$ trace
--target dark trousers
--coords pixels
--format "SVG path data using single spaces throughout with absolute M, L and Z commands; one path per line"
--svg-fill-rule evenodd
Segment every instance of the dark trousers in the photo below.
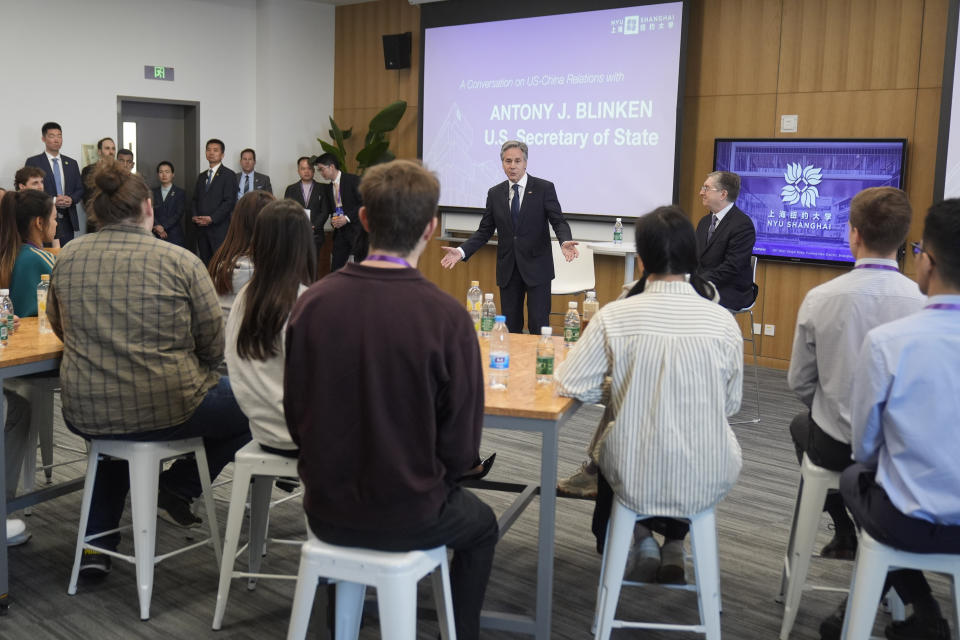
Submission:
M 541 285 L 530 286 L 525 283 L 519 269 L 515 267 L 513 273 L 506 286 L 500 287 L 501 313 L 506 316 L 506 323 L 508 330 L 512 333 L 522 333 L 524 324 L 523 303 L 526 296 L 527 310 L 527 324 L 530 334 L 539 335 L 541 327 L 549 326 L 549 316 L 551 304 L 551 285 L 549 281 Z
M 598 491 L 593 514 L 591 528 L 596 540 L 597 549 L 598 553 L 603 553 L 608 525 L 612 511 L 614 497 L 614 492 L 602 473 L 598 471 Z M 680 519 L 661 517 L 655 517 L 638 521 L 651 530 L 664 536 L 666 540 L 681 540 L 686 537 L 690 527 L 688 522 Z
M 212 238 L 210 234 L 202 228 L 200 228 L 197 237 L 197 250 L 198 256 L 205 265 L 208 265 L 213 255 L 220 246 L 216 242 L 216 238 Z
M 795 417 L 790 425 L 790 432 L 795 445 L 798 462 L 802 462 L 803 454 L 807 454 L 813 464 L 826 469 L 841 472 L 853 464 L 851 445 L 836 440 L 822 430 L 816 423 L 809 412 L 803 412 Z M 841 494 L 835 490 L 830 490 L 825 498 L 824 507 L 833 520 L 837 533 L 851 536 L 855 534 L 854 527 L 847 514 Z
M 840 482 L 840 491 L 848 508 L 859 526 L 884 545 L 910 552 L 960 554 L 960 525 L 941 525 L 905 515 L 893 505 L 885 491 L 875 480 L 876 471 L 856 462 L 843 472 Z M 919 599 L 930 597 L 930 588 L 921 571 L 903 569 L 889 572 L 884 589 L 884 593 L 891 585 L 906 604 L 913 604 Z
M 60 246 L 62 247 L 75 237 L 75 233 L 69 209 L 57 209 L 57 227 L 55 237 L 60 240 Z
M 445 545 L 454 551 L 450 573 L 456 633 L 459 640 L 475 640 L 479 638 L 480 613 L 499 535 L 497 520 L 491 508 L 469 491 L 456 486 L 448 496 L 436 520 L 427 524 L 400 531 L 347 529 L 317 520 L 308 513 L 308 520 L 312 531 L 320 539 L 331 544 L 388 551 L 423 550 Z
M 339 229 L 335 229 L 333 235 L 333 245 L 331 255 L 331 271 L 335 271 L 343 267 L 347 262 L 350 255 L 354 253 L 355 235 L 354 224 L 359 224 L 359 221 L 354 221 Z M 355 258 L 355 261 L 360 261 L 360 259 Z M 364 258 L 366 253 L 364 250 Z
M 217 385 L 211 389 L 189 419 L 180 425 L 152 431 L 117 435 L 88 435 L 67 422 L 68 429 L 86 439 L 110 439 L 132 441 L 168 441 L 202 436 L 211 480 L 217 477 L 223 468 L 234 459 L 234 454 L 251 439 L 247 418 L 237 404 L 227 377 L 221 377 Z M 91 535 L 118 527 L 129 490 L 129 474 L 127 461 L 106 458 L 98 462 L 86 535 Z M 201 495 L 202 489 L 195 460 L 180 458 L 159 476 L 161 487 L 189 501 Z M 98 538 L 98 545 L 115 551 L 120 539 L 119 533 Z

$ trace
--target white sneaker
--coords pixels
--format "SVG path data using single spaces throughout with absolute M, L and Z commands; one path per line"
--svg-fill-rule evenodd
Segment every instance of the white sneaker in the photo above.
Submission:
M 31 533 L 27 531 L 25 523 L 19 519 L 10 518 L 6 520 L 6 532 L 7 546 L 10 547 L 21 545 L 27 542 L 31 538 Z

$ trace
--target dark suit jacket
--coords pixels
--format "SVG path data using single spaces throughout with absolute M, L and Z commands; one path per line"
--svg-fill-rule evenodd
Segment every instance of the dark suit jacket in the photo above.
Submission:
M 502 288 L 508 284 L 515 266 L 528 286 L 535 286 L 550 282 L 555 276 L 548 224 L 552 226 L 560 244 L 573 239 L 570 228 L 562 213 L 553 183 L 528 175 L 527 185 L 521 201 L 518 229 L 514 228 L 509 206 L 509 181 L 505 181 L 491 188 L 488 192 L 485 211 L 477 231 L 461 246 L 466 260 L 489 240 L 496 229 L 498 237 L 497 258 L 497 285 Z
M 251 190 L 263 190 L 273 194 L 272 185 L 269 176 L 258 172 L 254 171 Z M 237 172 L 237 188 L 238 194 L 244 180 L 244 175 L 242 171 Z
M 79 231 L 79 221 L 77 211 L 77 204 L 81 203 L 84 191 L 78 163 L 74 160 L 60 153 L 61 167 L 64 181 L 63 188 L 63 194 L 72 198 L 73 204 L 66 208 L 58 208 L 58 216 L 69 220 L 74 231 Z M 55 197 L 57 193 L 53 169 L 44 152 L 26 159 L 25 165 L 40 168 L 45 172 L 44 181 L 44 190 L 47 194 Z
M 756 237 L 755 227 L 751 219 L 734 205 L 718 225 L 708 244 L 707 237 L 711 219 L 710 215 L 704 216 L 699 222 L 696 232 L 699 265 L 697 273 L 715 285 L 720 296 L 720 304 L 729 309 L 736 310 L 747 307 L 753 302 L 755 295 L 753 289 L 753 276 L 750 261 Z
M 193 216 L 209 216 L 213 219 L 211 225 L 197 228 L 202 233 L 206 233 L 214 247 L 219 246 L 225 238 L 232 212 L 236 204 L 237 196 L 237 185 L 236 174 L 225 166 L 221 164 L 209 187 L 206 187 L 207 170 L 199 174 L 194 192 L 193 211 Z
M 324 224 L 332 209 L 332 201 L 328 201 L 329 191 L 321 183 L 314 181 L 308 204 L 304 202 L 300 180 L 286 187 L 284 198 L 295 200 L 305 208 L 310 210 L 310 219 L 314 234 L 315 244 L 318 249 L 324 243 Z
M 359 210 L 362 205 L 362 199 L 359 192 L 360 176 L 341 171 L 340 180 L 340 196 L 345 215 L 349 218 L 350 222 L 339 229 L 334 229 L 333 237 L 334 249 L 354 254 L 359 262 L 366 254 L 366 234 L 359 220 Z M 324 186 L 330 202 L 330 215 L 333 215 L 335 199 L 333 193 L 333 183 L 329 183 Z
M 167 234 L 166 240 L 179 246 L 184 246 L 183 216 L 186 205 L 186 194 L 184 190 L 173 184 L 165 199 L 161 199 L 161 190 L 159 186 L 152 190 L 153 194 L 154 225 L 159 225 L 163 227 Z

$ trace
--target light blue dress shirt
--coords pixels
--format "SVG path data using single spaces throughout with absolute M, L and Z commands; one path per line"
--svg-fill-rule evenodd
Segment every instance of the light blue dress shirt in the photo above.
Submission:
M 905 515 L 940 524 L 960 525 L 960 310 L 930 308 L 936 304 L 960 305 L 960 295 L 930 297 L 922 311 L 869 331 L 863 343 L 853 384 L 851 414 L 854 456 L 857 461 L 877 468 L 876 481 L 886 492 L 894 506 Z

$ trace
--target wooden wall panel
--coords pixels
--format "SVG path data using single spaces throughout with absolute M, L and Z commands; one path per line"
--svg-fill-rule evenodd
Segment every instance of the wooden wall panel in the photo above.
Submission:
M 780 73 L 779 92 L 870 90 L 917 87 L 923 14 L 923 2 L 916 0 L 783 0 L 783 26 L 780 53 Z
M 767 0 L 693 0 L 690 4 L 687 44 L 686 96 L 738 95 L 776 92 L 777 86 L 778 52 L 781 15 L 780 3 Z
M 691 0 L 682 135 L 679 205 L 697 222 L 704 213 L 697 191 L 712 166 L 713 142 L 716 137 L 905 137 L 910 141 L 906 188 L 915 210 L 910 239 L 919 239 L 923 216 L 931 202 L 948 0 Z M 335 106 L 337 120 L 364 133 L 370 117 L 390 101 L 406 98 L 409 110 L 391 140 L 398 157 L 415 157 L 417 140 L 417 92 L 419 61 L 419 7 L 411 7 L 406 0 L 380 0 L 337 8 Z M 788 365 L 797 309 L 809 289 L 843 272 L 838 269 L 761 261 L 756 275 L 761 291 L 754 310 L 756 323 L 776 325 L 775 337 L 759 336 L 760 364 L 784 368 Z M 495 247 L 485 247 L 469 262 L 447 272 L 439 267 L 441 241 L 432 240 L 419 265 L 426 276 L 460 300 L 471 279 L 479 279 L 484 289 L 495 293 Z M 399 72 L 383 70 L 381 35 L 406 31 L 414 32 L 413 69 Z M 622 260 L 608 256 L 595 257 L 598 295 L 602 304 L 616 297 L 622 282 Z M 798 134 L 778 134 L 780 114 L 799 114 Z M 560 311 L 565 300 L 557 299 L 553 307 Z M 907 258 L 907 273 L 912 273 L 912 259 Z M 749 329 L 745 320 L 740 321 L 745 334 Z

